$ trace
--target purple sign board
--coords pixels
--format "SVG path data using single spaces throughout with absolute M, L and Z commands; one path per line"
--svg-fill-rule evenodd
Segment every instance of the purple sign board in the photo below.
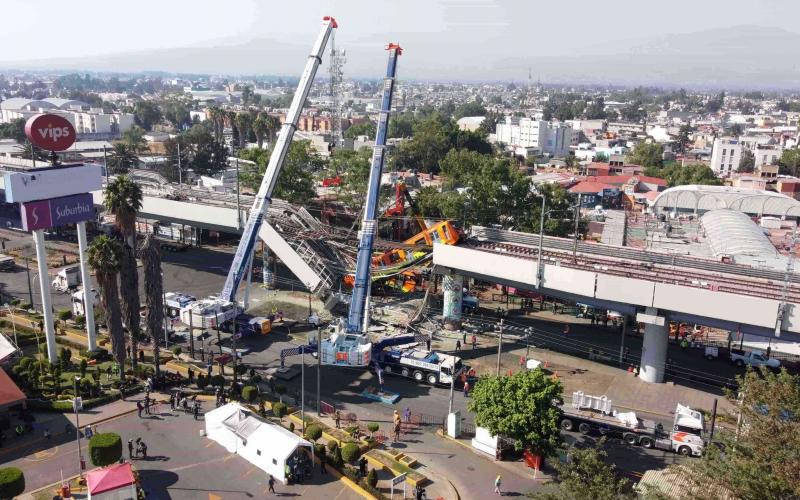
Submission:
M 47 200 L 28 202 L 21 204 L 21 216 L 24 230 L 31 231 L 61 226 L 94 219 L 95 211 L 92 196 L 89 192 L 75 195 Z

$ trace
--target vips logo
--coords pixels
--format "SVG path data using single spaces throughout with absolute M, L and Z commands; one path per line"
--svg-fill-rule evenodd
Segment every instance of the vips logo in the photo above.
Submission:
M 76 137 L 76 133 L 75 129 L 69 120 L 59 115 L 51 114 L 40 114 L 29 118 L 25 126 L 25 133 L 28 139 L 36 146 L 42 149 L 50 151 L 64 151 L 74 144 Z

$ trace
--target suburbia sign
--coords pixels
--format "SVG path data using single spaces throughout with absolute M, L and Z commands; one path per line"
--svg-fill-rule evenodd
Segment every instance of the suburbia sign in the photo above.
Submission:
M 95 211 L 92 194 L 84 193 L 66 197 L 22 203 L 21 208 L 21 216 L 24 230 L 29 231 L 51 228 L 94 219 Z
M 25 127 L 25 133 L 28 139 L 36 146 L 42 149 L 50 151 L 62 151 L 66 150 L 73 145 L 76 139 L 76 132 L 74 126 L 65 118 L 59 115 L 51 114 L 41 114 L 32 117 L 27 120 Z

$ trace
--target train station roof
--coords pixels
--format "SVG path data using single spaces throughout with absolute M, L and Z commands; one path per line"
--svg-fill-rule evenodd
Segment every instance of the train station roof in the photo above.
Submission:
M 800 217 L 800 202 L 794 199 L 779 193 L 771 191 L 738 188 L 729 186 L 686 185 L 673 187 L 661 192 L 652 205 L 655 212 L 669 211 L 702 213 L 717 209 L 732 209 L 746 214 L 759 216 L 766 215 L 781 217 Z

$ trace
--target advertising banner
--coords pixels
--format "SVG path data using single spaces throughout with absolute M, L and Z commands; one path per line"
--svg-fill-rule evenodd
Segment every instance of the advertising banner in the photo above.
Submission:
M 24 230 L 31 231 L 61 226 L 94 219 L 95 211 L 92 194 L 87 193 L 48 200 L 21 203 L 21 216 Z

